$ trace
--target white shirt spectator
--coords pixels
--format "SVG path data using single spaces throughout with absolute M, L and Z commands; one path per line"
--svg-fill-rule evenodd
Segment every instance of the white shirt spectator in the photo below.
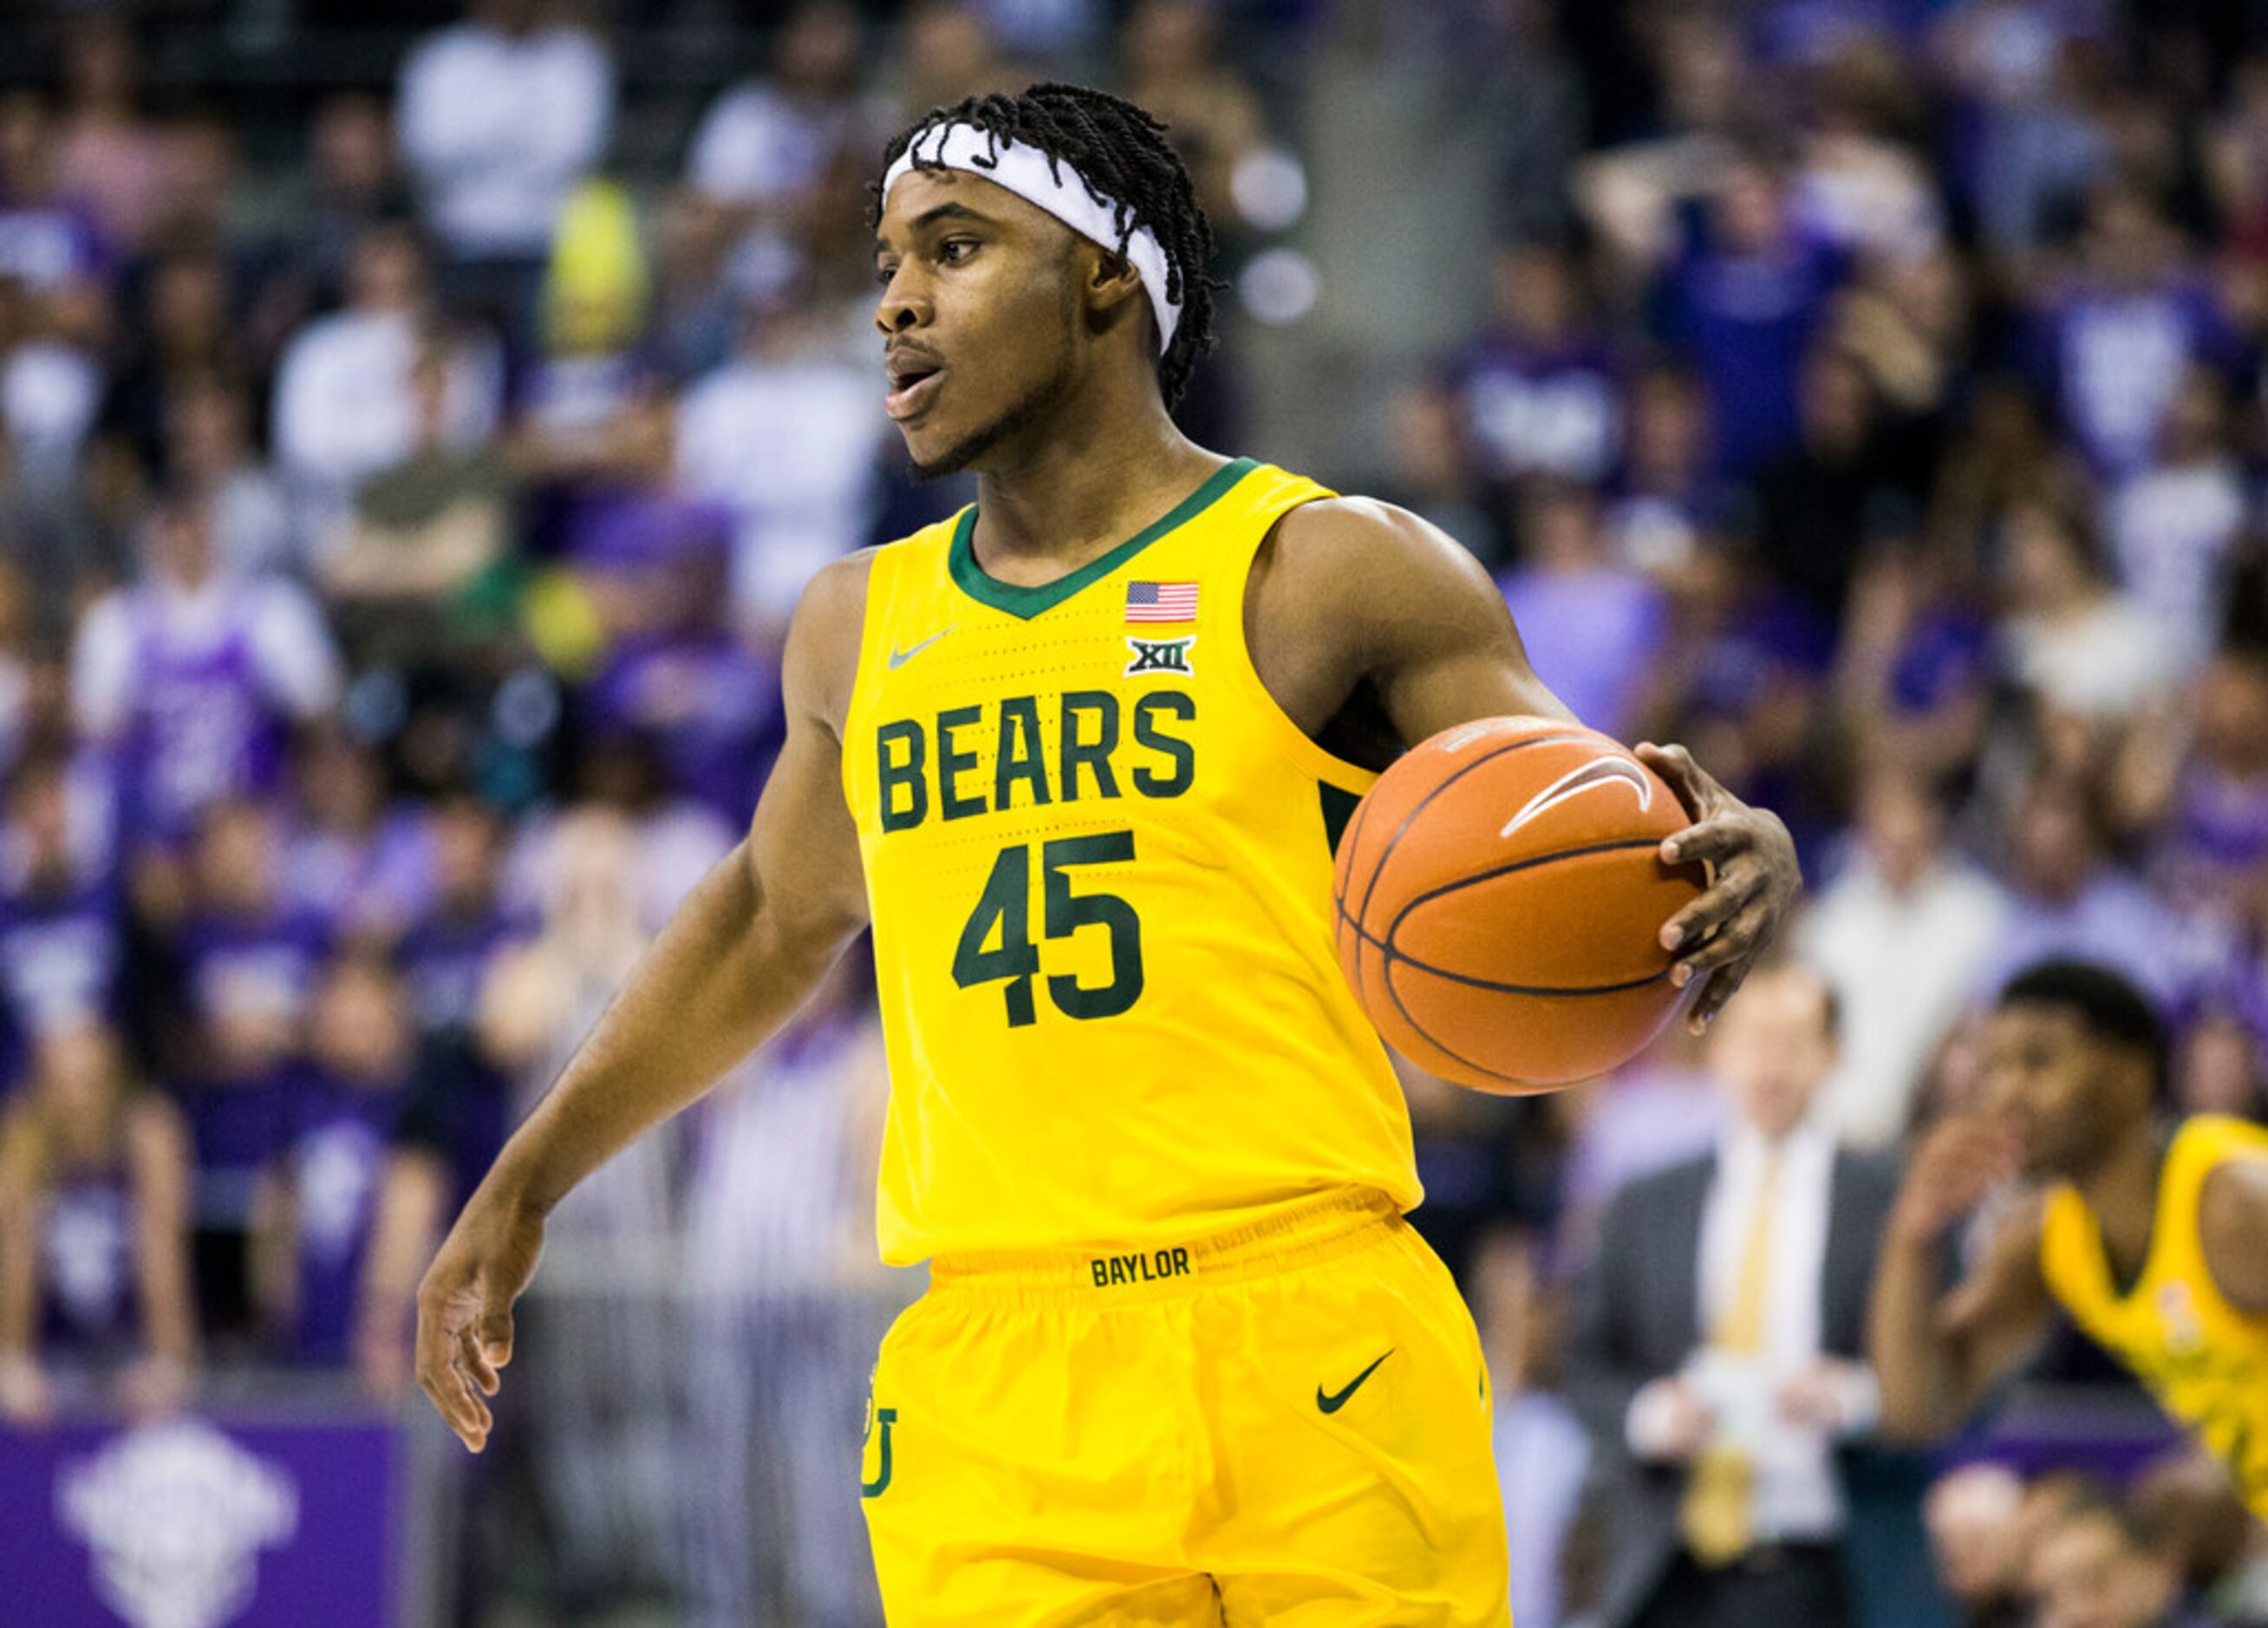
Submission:
M 99 404 L 103 381 L 99 368 L 85 351 L 54 340 L 36 340 L 19 345 L 0 358 L 0 425 L 4 425 L 9 447 L 19 469 L 36 485 L 53 490 L 68 485 L 76 474 L 79 450 Z
M 681 405 L 677 424 L 676 467 L 688 493 L 727 503 L 739 517 L 733 561 L 733 594 L 740 611 L 758 626 L 783 627 L 804 585 L 821 565 L 863 544 L 870 523 L 878 456 L 887 429 L 877 369 L 815 357 L 781 363 L 737 360 L 694 384 Z
M 2161 626 L 2129 596 L 2108 593 L 2076 616 L 2056 622 L 2021 614 L 2009 617 L 1999 629 L 2007 671 L 2021 685 L 2059 711 L 2093 719 L 2112 719 L 2133 715 L 2174 686 L 2179 675 L 2177 651 Z
M 2115 494 L 2109 507 L 2108 531 L 2122 582 L 2138 605 L 2159 623 L 2185 671 L 2194 672 L 2210 658 L 2219 637 L 2229 562 L 2247 519 L 2244 491 L 2233 460 L 2217 458 L 2153 468 L 2128 481 Z
M 277 463 L 305 508 L 299 528 L 303 539 L 324 536 L 344 512 L 361 482 L 405 460 L 416 447 L 417 415 L 411 375 L 420 342 L 410 317 L 401 313 L 347 310 L 308 323 L 291 342 L 277 370 L 271 439 Z M 453 446 L 476 446 L 495 432 L 499 416 L 500 363 L 491 346 L 461 349 L 451 362 L 445 440 Z
M 580 29 L 550 26 L 515 35 L 474 20 L 431 35 L 413 50 L 402 70 L 398 113 L 401 151 L 422 191 L 429 225 L 453 254 L 472 258 L 533 257 L 547 251 L 559 209 L 571 187 L 599 162 L 610 130 L 615 97 L 614 65 L 600 42 Z
M 1881 251 L 1901 264 L 1933 251 L 1943 239 L 1942 211 L 1929 170 L 1906 150 L 1892 143 L 1854 135 L 1815 136 L 1795 189 L 1795 208 L 1800 217 L 1834 243 L 1858 251 Z
M 695 192 L 725 205 L 771 208 L 806 195 L 818 186 L 837 151 L 862 129 L 887 130 L 891 124 L 886 104 L 869 99 L 844 101 L 788 96 L 770 85 L 754 81 L 724 92 L 703 118 L 688 156 L 687 180 Z
M 636 818 L 634 828 L 637 862 L 623 885 L 640 932 L 657 935 L 708 872 L 729 852 L 740 835 L 713 811 L 687 799 L 666 800 Z M 556 880 L 550 872 L 562 816 L 536 813 L 523 818 L 504 858 L 499 894 L 510 910 L 541 917 Z
M 1816 1542 L 1839 1533 L 1847 1516 L 1832 1453 L 1837 1439 L 1870 1430 L 1879 1411 L 1879 1391 L 1869 1372 L 1856 1368 L 1847 1374 L 1832 1431 L 1792 1422 L 1767 1403 L 1776 1383 L 1809 1372 L 1822 1356 L 1822 1285 L 1836 1144 L 1815 1115 L 1784 1139 L 1770 1232 L 1771 1241 L 1764 1320 L 1764 1347 L 1753 1357 L 1729 1358 L 1704 1344 L 1683 1376 L 1721 1418 L 1739 1418 L 1739 1434 L 1755 1465 L 1754 1523 L 1758 1542 Z M 1770 1145 L 1752 1126 L 1741 1122 L 1728 1128 L 1720 1144 L 1717 1171 L 1702 1212 L 1697 1327 L 1718 1328 L 1735 1291 L 1764 1181 Z M 1626 1421 L 1626 1440 L 1640 1458 L 1660 1458 L 1666 1433 L 1663 1389 L 1657 1383 L 1638 1392 Z
M 141 663 L 137 660 L 138 617 L 153 616 L 163 623 L 168 649 L 188 652 L 203 643 L 216 645 L 243 631 L 267 697 L 295 719 L 313 719 L 332 709 L 342 689 L 341 663 L 314 600 L 284 578 L 239 578 L 217 572 L 193 591 L 156 582 L 114 591 L 89 608 L 79 627 L 71 654 L 71 696 L 80 729 L 97 740 L 116 740 L 131 722 Z
M 280 483 L 262 467 L 247 461 L 229 472 L 210 489 L 211 519 L 218 559 L 225 570 L 241 574 L 254 574 L 289 568 L 291 564 L 290 512 Z
M 1972 1002 L 1981 969 L 2004 931 L 2010 907 L 2006 891 L 1987 876 L 1967 867 L 1935 865 L 1903 890 L 1892 889 L 1872 858 L 1859 852 L 1840 877 L 1818 895 L 1799 931 L 1799 954 L 1837 991 L 1844 1036 L 1839 1066 L 1822 1090 L 1818 1113 L 1845 1144 L 1870 1150 L 1891 1146 L 1904 1131 L 1913 1092 L 1939 1040 Z

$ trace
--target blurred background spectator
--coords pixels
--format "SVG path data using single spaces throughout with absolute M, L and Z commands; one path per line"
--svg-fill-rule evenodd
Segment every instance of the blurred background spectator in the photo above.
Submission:
M 58 1403 L 47 1366 L 55 1357 L 111 1370 L 118 1404 L 129 1415 L 163 1414 L 192 1392 L 196 1344 L 187 1231 L 191 1172 L 180 1115 L 163 1096 L 129 1079 L 125 1058 L 108 1030 L 92 1024 L 51 1032 L 37 1046 L 26 1088 L 0 1115 L 0 1419 L 33 1426 L 49 1421 Z
M 914 483 L 880 408 L 865 192 L 890 132 L 933 104 L 1052 77 L 1116 87 L 1165 116 L 1220 236 L 1219 340 L 1179 415 L 1197 438 L 1405 504 L 1449 529 L 1498 581 L 1541 674 L 1589 722 L 1628 740 L 1676 740 L 1792 825 L 1814 885 L 1781 970 L 1734 1006 L 1778 1037 L 1667 1034 L 1611 1079 L 1535 1101 L 1480 1098 L 1405 1069 L 1429 1234 L 1464 1281 L 1491 1353 L 1521 1628 L 1620 1620 L 1675 1553 L 1682 1469 L 1633 1465 L 1630 1399 L 1710 1344 L 1712 1184 L 1759 1137 L 1725 1080 L 1802 1074 L 1801 1138 L 1889 1158 L 1976 1093 L 1975 1013 L 2029 959 L 2078 948 L 2140 978 L 2177 1032 L 2169 1108 L 2268 1116 L 2268 25 L 2247 7 L 2032 0 L 1668 6 L 1653 0 L 801 0 L 341 2 L 334 6 L 29 4 L 0 57 L 0 1400 L 17 1425 L 303 1383 L 342 1407 L 404 1400 L 410 1295 L 438 1233 L 681 894 L 744 826 L 781 736 L 778 643 L 802 585 L 826 561 L 953 512 L 971 483 Z M 828 1470 L 877 1334 L 916 1284 L 862 1263 L 877 1095 L 871 993 L 853 970 L 704 1109 L 606 1172 L 561 1215 L 476 1496 L 437 1482 L 414 1522 L 454 1621 L 871 1623 L 857 1510 Z M 1926 1469 L 1801 1442 L 1793 1543 L 1834 1541 L 1864 1627 L 2263 1620 L 2264 1537 L 2194 1460 L 2136 1472 L 2133 1403 L 2065 1335 L 2011 1407 Z M 1848 1353 L 1845 1283 L 1769 1315 L 1765 1349 Z M 1596 1296 L 1643 1284 L 1646 1316 L 1602 1347 Z M 1844 1042 L 1826 1060 L 1823 983 Z
M 1876 1242 L 1896 1189 L 1890 1167 L 1839 1151 L 1816 1103 L 1840 1044 L 1836 998 L 1814 973 L 1793 967 L 1760 972 L 1718 1026 L 1708 1060 L 1732 1106 L 1717 1152 L 1631 1182 L 1606 1212 L 1598 1254 L 1581 1283 L 1565 1383 L 1605 1465 L 1609 1535 L 1599 1619 L 1603 1624 L 1726 1624 L 1774 1619 L 1839 1625 L 1854 1620 L 1843 1548 L 1851 1510 L 1839 1455 L 1874 1425 L 1876 1389 L 1861 1354 Z
M 535 283 L 548 254 L 560 207 L 572 186 L 602 158 L 615 113 L 616 70 L 612 55 L 582 27 L 554 17 L 547 0 L 472 0 L 464 20 L 418 41 L 401 65 L 396 114 L 401 150 L 428 229 L 442 250 L 441 274 L 452 295 L 509 335 L 525 337 L 532 321 Z

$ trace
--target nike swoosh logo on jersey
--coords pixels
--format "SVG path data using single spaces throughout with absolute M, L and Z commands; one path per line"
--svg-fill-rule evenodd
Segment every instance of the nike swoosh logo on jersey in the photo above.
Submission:
M 955 630 L 956 623 L 934 634 L 909 648 L 900 650 L 894 645 L 887 658 L 887 669 L 895 670 L 922 651 Z
M 1385 1359 L 1394 1352 L 1390 1347 L 1337 1393 L 1327 1395 L 1319 1385 L 1316 1393 L 1316 1403 L 1320 1411 L 1327 1416 L 1338 1411 Z

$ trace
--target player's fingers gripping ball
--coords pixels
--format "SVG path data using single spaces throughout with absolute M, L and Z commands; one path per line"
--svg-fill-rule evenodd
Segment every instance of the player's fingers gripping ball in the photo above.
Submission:
M 1673 956 L 1658 941 L 1663 924 L 1705 889 L 1703 866 L 1663 863 L 1660 841 L 1692 822 L 1675 791 L 1617 741 L 1577 725 L 1533 717 L 1477 720 L 1441 733 L 1410 750 L 1382 776 L 1351 815 L 1336 858 L 1336 949 L 1344 975 L 1385 1040 L 1421 1068 L 1470 1087 L 1506 1094 L 1552 1088 L 1610 1071 L 1643 1049 L 1701 985 L 1672 985 Z

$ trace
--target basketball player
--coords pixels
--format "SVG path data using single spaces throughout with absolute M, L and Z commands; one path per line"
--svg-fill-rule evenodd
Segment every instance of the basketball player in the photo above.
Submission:
M 2116 974 L 2088 963 L 2052 960 L 2022 972 L 2007 985 L 1984 1035 L 1985 1109 L 1941 1123 L 1916 1153 L 1895 1209 L 1878 1272 L 1871 1336 L 1885 1435 L 1923 1441 L 1956 1428 L 1993 1381 L 2016 1366 L 2045 1334 L 2053 1302 L 2060 1302 L 2080 1329 L 2132 1368 L 2169 1414 L 2223 1462 L 2253 1513 L 2268 1518 L 2268 1130 L 2235 1118 L 2198 1115 L 2163 1135 L 2153 1110 L 2166 1075 L 2166 1035 L 2149 1001 Z M 1992 1190 L 2020 1175 L 2042 1183 L 2004 1215 L 1968 1277 L 1948 1294 L 1939 1292 L 1942 1236 Z
M 1329 924 L 1332 832 L 1403 743 L 1494 714 L 1567 715 L 1530 671 L 1501 597 L 1463 549 L 1411 515 L 1188 442 L 1167 416 L 1209 335 L 1211 232 L 1158 123 L 1120 99 L 1045 85 L 934 113 L 890 146 L 876 221 L 887 409 L 921 471 L 978 470 L 979 502 L 948 521 L 828 565 L 802 595 L 784 655 L 790 732 L 743 846 L 702 884 L 471 1200 L 420 1288 L 420 1381 L 468 1446 L 479 1448 L 549 1210 L 581 1177 L 776 1030 L 870 919 L 893 1086 L 878 1204 L 884 1258 L 932 1263 L 932 1290 L 887 1337 L 873 1381 L 862 1485 L 887 1612 L 896 1624 L 1506 1623 L 1506 1556 L 1480 1344 L 1447 1273 L 1401 1219 L 1418 1199 L 1406 1109 L 1380 1044 L 1336 968 Z M 1732 798 L 1680 750 L 1643 748 L 1698 816 L 1669 845 L 1715 866 L 1715 885 L 1663 926 L 1681 986 L 1705 974 L 1694 1020 L 1722 1007 L 1800 885 L 1785 828 Z

